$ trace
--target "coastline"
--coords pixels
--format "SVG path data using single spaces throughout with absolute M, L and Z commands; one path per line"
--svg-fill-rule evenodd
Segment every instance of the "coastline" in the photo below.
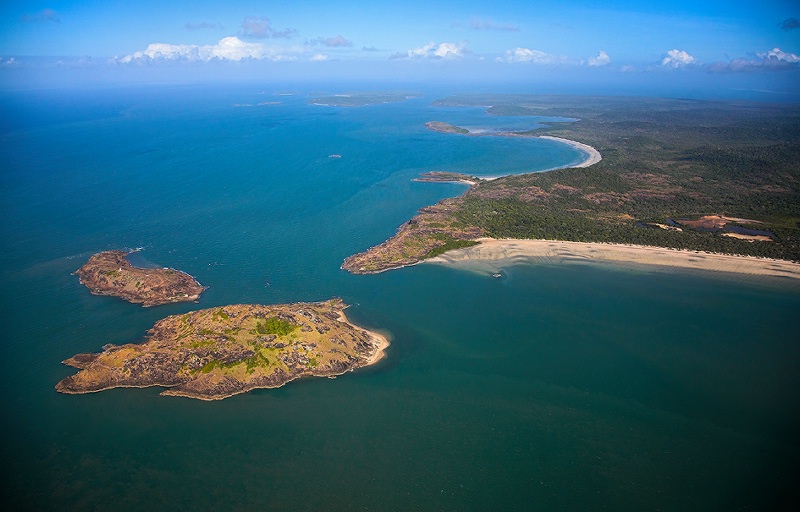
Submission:
M 352 371 L 359 368 L 373 365 L 386 357 L 386 349 L 390 346 L 390 342 L 388 338 L 379 332 L 367 329 L 356 325 L 349 321 L 349 320 L 343 310 L 339 315 L 339 320 L 351 326 L 355 329 L 361 330 L 367 333 L 373 342 L 375 349 L 373 353 L 368 357 L 365 360 L 364 364 L 346 371 Z M 344 371 L 337 376 L 345 373 Z
M 569 166 L 569 168 L 585 168 L 595 164 L 602 160 L 602 156 L 598 150 L 591 146 L 572 140 L 558 137 L 542 135 L 537 138 L 559 141 L 584 152 L 588 155 L 586 160 L 577 165 Z
M 442 133 L 463 135 L 476 137 L 487 136 L 512 137 L 532 138 L 547 139 L 563 143 L 578 150 L 583 152 L 587 155 L 584 161 L 576 165 L 571 165 L 555 167 L 534 172 L 545 172 L 559 169 L 570 168 L 584 168 L 596 164 L 602 160 L 602 156 L 599 151 L 592 146 L 569 139 L 559 137 L 544 135 L 534 135 L 526 133 L 512 132 L 484 132 L 476 133 L 457 126 L 435 121 L 425 123 L 426 128 L 432 131 Z M 508 175 L 497 175 L 499 176 L 481 177 L 481 179 L 487 180 L 491 180 L 506 176 Z
M 595 262 L 626 263 L 739 274 L 800 279 L 800 263 L 782 260 L 674 249 L 660 247 L 592 242 L 577 242 L 550 240 L 504 239 L 483 238 L 478 240 L 480 244 L 472 247 L 457 249 L 424 261 L 433 264 L 454 264 L 467 261 L 482 262 L 505 260 L 520 262 L 560 263 L 565 262 Z

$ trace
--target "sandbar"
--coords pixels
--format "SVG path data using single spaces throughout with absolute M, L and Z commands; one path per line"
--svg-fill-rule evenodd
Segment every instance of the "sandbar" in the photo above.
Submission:
M 800 279 L 800 263 L 784 260 L 712 253 L 697 251 L 672 249 L 660 247 L 592 242 L 578 242 L 547 240 L 503 239 L 481 238 L 479 245 L 449 251 L 439 256 L 423 261 L 434 264 L 454 264 L 467 261 L 486 262 L 505 260 L 514 263 L 528 262 L 549 264 L 569 262 L 607 262 L 665 266 L 675 268 Z

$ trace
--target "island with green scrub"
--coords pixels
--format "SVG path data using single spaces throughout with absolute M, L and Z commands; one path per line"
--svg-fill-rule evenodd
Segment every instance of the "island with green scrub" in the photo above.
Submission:
M 300 377 L 309 376 L 333 377 L 380 361 L 389 342 L 384 336 L 361 328 L 349 322 L 344 313 L 347 306 L 340 298 L 322 302 L 273 305 L 230 305 L 170 316 L 156 323 L 144 343 L 118 345 L 106 344 L 100 353 L 77 354 L 63 363 L 81 369 L 78 373 L 62 380 L 56 386 L 57 391 L 70 394 L 92 393 L 112 388 L 162 386 L 167 388 L 161 395 L 181 396 L 205 400 L 217 400 L 258 388 L 275 388 Z
M 355 92 L 357 93 L 339 94 L 328 96 L 316 97 L 309 100 L 309 103 L 313 105 L 333 107 L 358 107 L 402 102 L 414 98 L 422 96 L 418 93 L 390 92 Z
M 181 271 L 170 268 L 136 268 L 125 258 L 130 252 L 111 250 L 92 255 L 88 262 L 75 272 L 81 282 L 95 295 L 115 296 L 133 303 L 140 303 L 146 307 L 171 303 L 197 300 L 205 288 L 191 276 Z

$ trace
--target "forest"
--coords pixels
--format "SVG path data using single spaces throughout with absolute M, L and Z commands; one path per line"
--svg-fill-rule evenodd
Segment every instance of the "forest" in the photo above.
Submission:
M 478 184 L 462 197 L 453 213 L 458 225 L 481 227 L 489 236 L 501 238 L 532 238 L 629 243 L 786 259 L 800 261 L 800 107 L 771 104 L 635 98 L 598 98 L 503 96 L 489 95 L 452 98 L 438 101 L 437 105 L 493 105 L 486 111 L 491 115 L 530 115 L 578 117 L 575 123 L 555 123 L 544 129 L 524 133 L 532 136 L 549 135 L 575 140 L 597 148 L 604 160 L 590 167 L 511 176 Z M 736 219 L 728 224 L 773 233 L 772 241 L 741 240 L 724 235 L 725 231 L 699 231 L 684 225 L 680 230 L 651 227 L 672 220 L 690 220 L 712 215 Z

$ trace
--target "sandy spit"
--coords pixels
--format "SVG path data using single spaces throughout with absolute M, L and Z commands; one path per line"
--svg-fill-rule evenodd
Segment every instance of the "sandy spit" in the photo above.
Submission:
M 656 265 L 678 268 L 800 279 L 800 263 L 783 260 L 709 253 L 689 250 L 679 250 L 648 246 L 544 240 L 506 239 L 483 238 L 479 245 L 450 251 L 444 254 L 424 261 L 429 263 L 452 264 L 468 261 L 476 262 L 487 262 L 501 260 L 549 263 L 578 262 L 611 262 Z

